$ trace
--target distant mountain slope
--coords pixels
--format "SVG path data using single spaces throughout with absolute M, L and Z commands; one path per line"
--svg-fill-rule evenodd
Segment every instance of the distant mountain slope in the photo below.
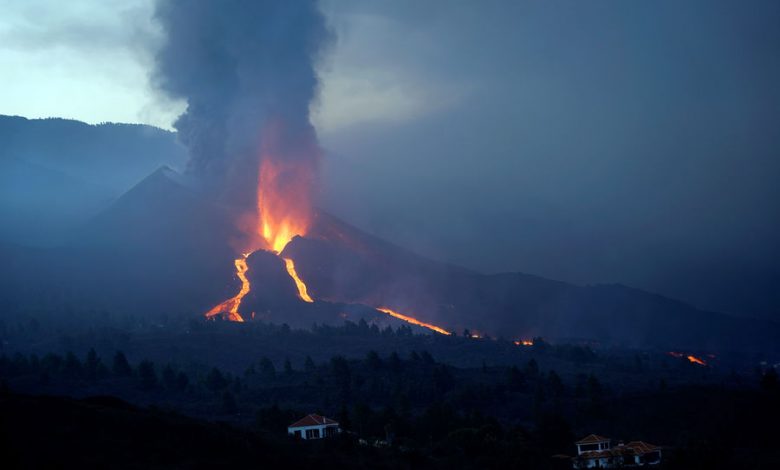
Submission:
M 186 162 L 186 151 L 176 143 L 174 133 L 146 125 L 110 123 L 91 125 L 78 121 L 58 118 L 40 119 L 27 119 L 20 116 L 0 116 L 0 142 L 4 143 L 0 151 L 0 159 L 14 158 L 32 163 L 106 187 L 115 189 L 120 195 L 161 165 L 182 168 Z
M 232 227 L 225 213 L 214 208 L 199 194 L 182 185 L 177 174 L 164 166 L 148 176 L 95 217 L 83 225 L 67 243 L 51 249 L 19 249 L 9 245 L 0 248 L 4 260 L 0 300 L 12 299 L 11 304 L 46 308 L 45 302 L 54 297 L 76 308 L 95 309 L 141 315 L 200 310 L 232 288 L 233 270 L 230 261 L 235 254 L 228 244 Z
M 681 302 L 620 285 L 579 286 L 520 273 L 484 274 L 428 259 L 366 233 L 321 212 L 307 238 L 295 237 L 281 255 L 294 259 L 297 271 L 318 303 L 307 304 L 296 299 L 294 286 L 278 257 L 258 251 L 248 259 L 252 290 L 245 298 L 240 311 L 250 319 L 254 311 L 256 319 L 301 326 L 342 321 L 341 314 L 363 316 L 376 312 L 358 306 L 353 312 L 345 303 L 389 307 L 456 332 L 464 330 L 515 339 L 540 335 L 552 339 L 578 339 L 645 348 L 762 351 L 776 351 L 780 346 L 780 326 L 768 321 L 739 318 L 700 310 Z M 160 167 L 84 226 L 70 243 L 51 250 L 20 250 L 7 246 L 0 249 L 5 262 L 0 267 L 0 306 L 40 306 L 45 299 L 140 316 L 177 312 L 199 317 L 209 308 L 237 293 L 239 286 L 232 264 L 237 252 L 229 243 L 240 236 L 234 228 L 232 209 L 215 205 L 207 195 L 193 189 L 174 170 Z
M 176 143 L 175 134 L 149 126 L 125 124 L 90 125 L 77 121 L 62 119 L 27 119 L 20 117 L 0 115 L 0 216 L 4 222 L 0 226 L 0 240 L 27 245 L 52 246 L 62 241 L 75 226 L 82 223 L 161 165 L 182 168 L 187 158 L 184 149 Z
M 0 240 L 13 241 L 36 246 L 52 245 L 63 242 L 66 235 L 109 204 L 117 195 L 114 190 L 26 161 L 13 158 L 0 159 L 0 218 L 3 222 L 0 226 Z
M 621 285 L 579 286 L 520 273 L 486 275 L 427 259 L 364 233 L 330 216 L 321 215 L 311 237 L 294 239 L 283 254 L 294 258 L 298 272 L 307 283 L 314 298 L 359 302 L 375 306 L 387 306 L 455 331 L 469 330 L 510 338 L 526 338 L 539 335 L 551 338 L 574 338 L 636 347 L 659 348 L 700 348 L 714 350 L 778 350 L 780 346 L 780 325 L 770 321 L 733 317 L 718 313 L 702 311 L 682 302 Z

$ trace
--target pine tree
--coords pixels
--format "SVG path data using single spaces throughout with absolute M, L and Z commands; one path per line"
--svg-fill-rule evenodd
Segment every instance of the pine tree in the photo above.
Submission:
M 91 348 L 88 352 L 84 365 L 85 378 L 92 380 L 97 379 L 99 367 L 100 367 L 100 360 L 94 348 Z
M 174 390 L 178 388 L 177 385 L 176 374 L 174 370 L 170 364 L 167 364 L 164 368 L 161 374 L 163 384 L 166 388 L 170 390 Z
M 125 355 L 122 351 L 117 351 L 114 356 L 112 369 L 114 374 L 121 377 L 126 377 L 132 375 L 132 370 L 129 364 Z
M 205 384 L 206 388 L 213 392 L 215 392 L 223 389 L 228 386 L 228 382 L 218 368 L 213 367 L 207 375 L 205 380 Z
M 222 405 L 224 413 L 229 414 L 233 414 L 237 413 L 238 409 L 236 402 L 233 396 L 229 391 L 224 391 L 222 398 Z
M 376 371 L 380 369 L 383 365 L 381 359 L 376 351 L 371 350 L 367 353 L 366 358 L 366 363 L 369 368 Z
M 68 352 L 66 355 L 63 367 L 63 372 L 66 377 L 73 378 L 80 378 L 82 374 L 82 365 L 76 356 L 72 352 Z
M 276 374 L 276 370 L 274 364 L 266 357 L 261 358 L 259 365 L 262 375 L 267 379 L 271 379 L 275 378 Z
M 189 379 L 187 375 L 183 372 L 180 371 L 177 375 L 176 378 L 176 386 L 177 390 L 182 391 L 184 391 L 187 387 L 189 383 Z
M 138 371 L 139 377 L 141 381 L 141 387 L 146 390 L 151 390 L 157 386 L 157 377 L 154 366 L 153 362 L 146 360 L 139 362 Z

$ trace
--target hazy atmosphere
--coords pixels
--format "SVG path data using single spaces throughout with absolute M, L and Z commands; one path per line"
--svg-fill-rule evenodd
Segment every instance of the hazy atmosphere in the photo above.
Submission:
M 780 185 L 780 2 L 773 0 L 481 0 L 0 0 L 0 417 L 0 443 L 7 468 L 195 468 L 385 468 L 562 469 L 639 467 L 719 470 L 780 468 Z
M 780 58 L 778 54 L 780 6 L 774 1 L 755 1 L 749 9 L 730 1 L 655 2 L 643 4 L 559 2 L 403 2 L 335 2 L 323 2 L 323 11 L 338 39 L 317 64 L 323 88 L 311 111 L 325 151 L 321 206 L 371 232 L 432 257 L 488 272 L 521 271 L 578 283 L 623 283 L 680 298 L 701 307 L 741 315 L 780 316 L 780 252 L 778 248 L 780 149 Z M 30 117 L 68 117 L 89 122 L 138 122 L 170 128 L 183 103 L 156 92 L 151 80 L 154 47 L 162 33 L 152 17 L 153 2 L 60 2 L 3 0 L 0 22 L 0 113 Z

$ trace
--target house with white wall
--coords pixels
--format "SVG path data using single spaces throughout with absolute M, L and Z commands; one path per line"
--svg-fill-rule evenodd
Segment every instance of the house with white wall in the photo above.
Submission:
M 660 447 L 640 441 L 633 441 L 626 444 L 621 442 L 616 446 L 612 446 L 610 439 L 599 435 L 591 434 L 576 443 L 578 455 L 572 459 L 573 469 L 642 467 L 656 465 L 661 463 L 662 452 Z
M 341 432 L 339 423 L 329 418 L 314 414 L 309 415 L 288 426 L 288 434 L 307 440 L 312 439 L 318 439 L 335 436 Z

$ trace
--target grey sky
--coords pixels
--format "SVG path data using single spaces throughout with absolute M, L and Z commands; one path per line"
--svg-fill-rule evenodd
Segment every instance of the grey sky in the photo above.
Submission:
M 435 2 L 326 0 L 322 7 L 338 37 L 333 53 L 319 65 L 324 87 L 312 115 L 326 150 L 323 202 L 329 209 L 368 230 L 426 254 L 486 271 L 517 270 L 575 282 L 621 282 L 682 298 L 704 307 L 745 314 L 774 315 L 780 311 L 778 230 L 780 162 L 780 3 L 772 0 L 744 2 L 720 0 L 660 1 L 441 1 Z M 35 117 L 57 115 L 95 122 L 103 120 L 141 122 L 167 127 L 182 107 L 152 93 L 147 82 L 150 54 L 160 34 L 150 19 L 151 1 L 0 1 L 0 113 Z

